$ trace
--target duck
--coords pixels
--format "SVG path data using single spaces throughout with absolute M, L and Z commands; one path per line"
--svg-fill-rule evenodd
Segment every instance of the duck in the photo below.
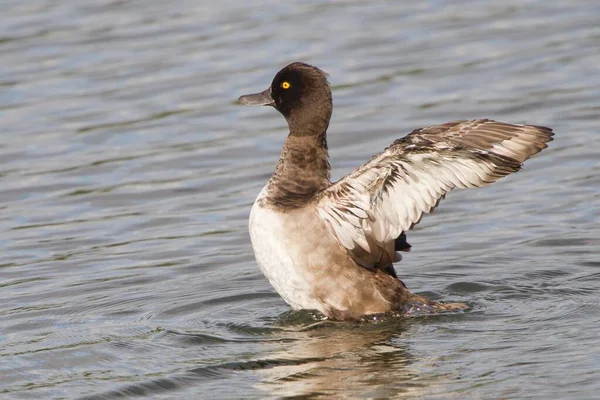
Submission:
M 398 139 L 370 160 L 336 182 L 331 182 L 327 140 L 327 132 L 333 109 L 332 91 L 326 73 L 317 67 L 301 62 L 293 62 L 279 71 L 265 91 L 239 97 L 238 102 L 248 106 L 271 106 L 281 113 L 287 122 L 289 131 L 274 172 L 254 202 L 249 217 L 249 234 L 256 260 L 263 274 L 287 304 L 294 310 L 316 310 L 326 318 L 335 321 L 357 320 L 387 313 L 409 314 L 414 310 L 436 313 L 466 310 L 467 304 L 438 302 L 411 292 L 397 274 L 394 265 L 402 259 L 401 253 L 411 250 L 406 235 L 424 216 L 434 210 L 447 193 L 456 188 L 475 188 L 485 186 L 521 169 L 523 162 L 547 147 L 553 136 L 553 129 L 543 126 L 511 124 L 487 119 L 459 120 L 417 129 Z

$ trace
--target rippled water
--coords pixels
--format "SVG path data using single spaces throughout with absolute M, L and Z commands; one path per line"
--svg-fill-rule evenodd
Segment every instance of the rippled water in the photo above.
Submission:
M 391 398 L 596 398 L 600 387 L 600 127 L 600 7 L 595 1 L 551 1 L 303 2 L 122 1 L 6 0 L 1 3 L 0 38 L 0 397 L 19 399 L 148 397 L 152 398 Z M 266 88 L 277 70 L 294 59 L 314 63 L 331 73 L 335 109 L 329 135 L 334 177 L 341 176 L 414 128 L 461 118 L 483 117 L 553 126 L 557 134 L 549 149 L 527 163 L 523 171 L 485 189 L 453 192 L 409 237 L 414 249 L 397 268 L 410 289 L 436 298 L 470 303 L 473 310 L 463 314 L 390 320 L 375 324 L 319 323 L 308 313 L 292 313 L 259 272 L 246 231 L 250 206 L 272 171 L 286 133 L 285 121 L 274 110 L 238 107 L 233 101 L 241 94 Z

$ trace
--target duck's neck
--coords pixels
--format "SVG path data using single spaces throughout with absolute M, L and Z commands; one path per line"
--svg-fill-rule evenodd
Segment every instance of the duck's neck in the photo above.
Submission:
M 291 209 L 301 207 L 307 204 L 317 192 L 330 185 L 330 165 L 328 159 L 328 151 L 326 139 L 326 125 L 320 134 L 296 136 L 292 130 L 285 143 L 275 172 L 269 183 L 268 198 L 273 205 L 286 209 Z

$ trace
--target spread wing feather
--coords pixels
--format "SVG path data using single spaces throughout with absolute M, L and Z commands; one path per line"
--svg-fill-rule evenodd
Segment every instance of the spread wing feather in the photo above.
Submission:
M 520 169 L 523 161 L 547 147 L 546 143 L 552 140 L 552 129 L 529 125 L 514 125 L 484 119 L 468 121 L 455 121 L 416 130 L 393 144 L 365 164 L 320 193 L 317 199 L 317 210 L 331 232 L 350 253 L 357 262 L 367 268 L 385 268 L 398 258 L 394 250 L 394 240 L 418 223 L 422 217 L 436 207 L 445 194 L 456 187 L 469 188 L 484 186 Z

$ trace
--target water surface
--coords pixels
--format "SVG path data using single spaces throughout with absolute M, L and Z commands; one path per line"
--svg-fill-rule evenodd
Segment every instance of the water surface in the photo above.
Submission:
M 462 1 L 392 2 L 381 1 L 209 2 L 17 0 L 1 2 L 0 39 L 0 391 L 2 399 L 117 398 L 390 398 L 596 398 L 600 388 L 600 224 L 600 6 L 590 1 Z M 411 290 L 438 299 L 467 302 L 473 307 L 468 313 L 382 321 L 376 324 L 319 323 L 308 313 L 292 313 L 257 269 L 246 230 L 250 206 L 272 172 L 286 134 L 285 120 L 271 109 L 238 107 L 234 101 L 239 95 L 265 89 L 278 69 L 296 59 L 315 64 L 330 73 L 335 109 L 328 136 L 334 177 L 339 178 L 412 129 L 456 119 L 481 117 L 551 126 L 557 134 L 549 149 L 527 162 L 524 170 L 485 189 L 454 192 L 408 236 L 414 250 L 396 268 Z

